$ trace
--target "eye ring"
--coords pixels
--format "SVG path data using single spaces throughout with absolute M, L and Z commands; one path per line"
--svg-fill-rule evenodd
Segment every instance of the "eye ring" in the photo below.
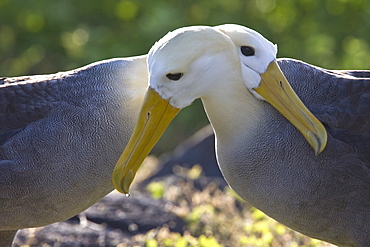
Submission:
M 249 46 L 241 46 L 241 53 L 245 56 L 251 56 L 255 55 L 255 51 L 253 47 Z
M 171 80 L 176 81 L 180 79 L 183 75 L 183 73 L 170 73 L 166 74 L 166 77 Z

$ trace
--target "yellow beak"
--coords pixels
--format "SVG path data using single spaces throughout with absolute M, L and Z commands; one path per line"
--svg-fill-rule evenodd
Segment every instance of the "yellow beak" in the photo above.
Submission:
M 275 60 L 269 64 L 267 71 L 260 75 L 262 79 L 260 85 L 253 90 L 260 95 L 275 108 L 286 118 L 301 132 L 308 142 L 314 149 L 316 154 L 321 153 L 325 148 L 327 141 L 327 133 L 324 127 L 321 123 L 305 106 L 295 93 L 280 69 Z
M 112 181 L 116 189 L 122 193 L 128 194 L 130 186 L 134 178 L 137 171 L 145 158 L 149 153 L 162 135 L 169 124 L 180 110 L 170 105 L 168 101 L 161 98 L 155 90 L 148 88 L 144 101 L 139 114 L 139 118 L 132 135 L 124 151 L 115 166 L 112 177 Z

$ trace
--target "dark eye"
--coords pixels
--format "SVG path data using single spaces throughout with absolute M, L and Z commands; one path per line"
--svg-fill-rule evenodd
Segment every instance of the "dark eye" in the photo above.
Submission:
M 255 53 L 255 51 L 253 47 L 247 46 L 242 46 L 241 49 L 242 54 L 246 56 L 253 56 Z
M 183 75 L 183 73 L 168 73 L 170 74 L 166 74 L 166 77 L 171 80 L 176 81 L 180 79 Z

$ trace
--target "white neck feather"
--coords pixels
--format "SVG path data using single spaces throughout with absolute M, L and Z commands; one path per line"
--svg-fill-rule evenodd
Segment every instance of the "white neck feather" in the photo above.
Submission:
M 241 81 L 237 80 L 225 87 L 211 91 L 209 97 L 205 96 L 201 98 L 208 117 L 215 132 L 217 140 L 222 142 L 227 145 L 228 142 L 233 141 L 237 138 L 241 137 L 241 133 L 245 133 L 248 135 L 256 132 L 255 129 L 257 128 L 262 115 L 262 102 L 255 98 L 247 89 Z

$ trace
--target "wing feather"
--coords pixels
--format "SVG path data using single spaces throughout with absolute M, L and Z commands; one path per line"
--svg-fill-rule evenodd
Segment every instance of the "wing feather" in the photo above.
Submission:
M 3 144 L 7 140 L 24 129 L 29 124 L 45 117 L 50 113 L 59 100 L 56 96 L 57 94 L 50 95 L 50 87 L 54 87 L 58 80 L 58 76 L 55 75 L 51 76 L 37 76 L 25 77 L 3 78 L 0 79 L 0 144 Z
M 291 59 L 280 59 L 278 62 L 283 72 L 300 98 L 312 112 L 326 127 L 328 132 L 331 136 L 348 144 L 356 148 L 360 158 L 370 165 L 370 71 L 333 71 L 327 70 L 299 61 Z

